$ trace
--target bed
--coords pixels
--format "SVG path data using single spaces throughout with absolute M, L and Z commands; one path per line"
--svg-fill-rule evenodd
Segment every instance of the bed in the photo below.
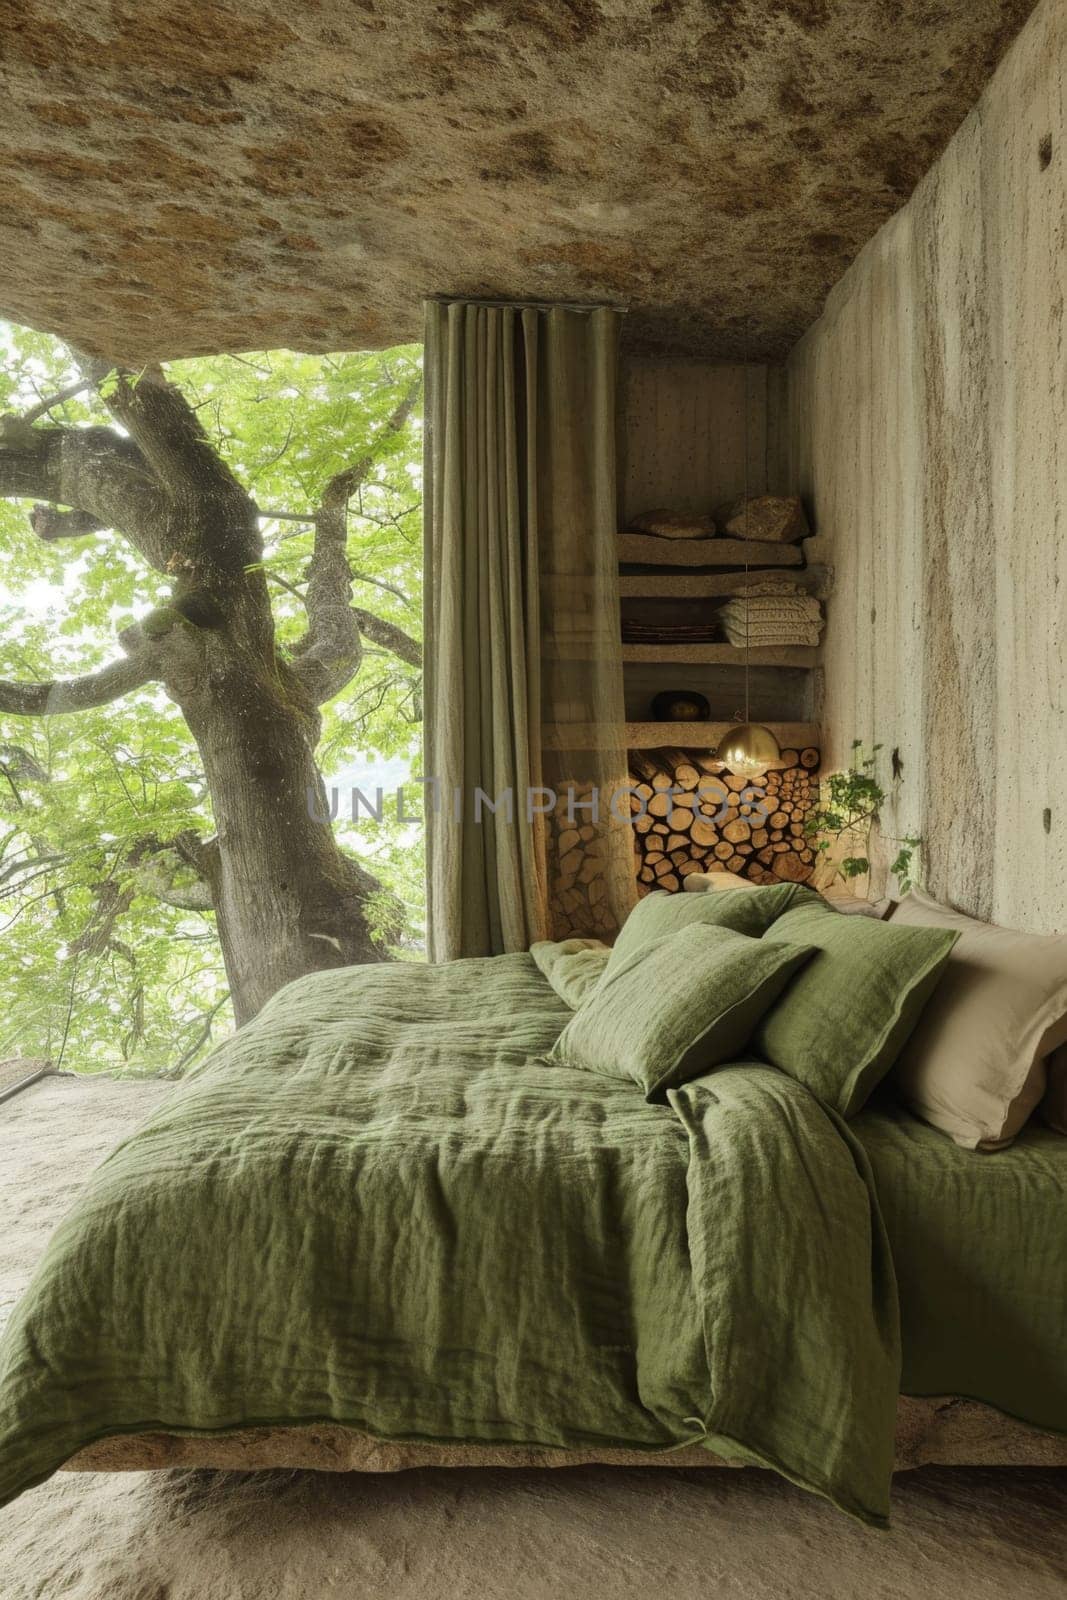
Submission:
M 648 1103 L 628 1087 L 545 1060 L 571 1010 L 552 983 L 552 963 L 520 954 L 432 967 L 410 964 L 320 974 L 284 989 L 101 1166 L 54 1237 L 0 1344 L 0 1499 L 8 1500 L 61 1467 L 300 1465 L 377 1470 L 429 1462 L 563 1465 L 592 1460 L 765 1465 L 875 1526 L 886 1522 L 892 1466 L 965 1456 L 1067 1463 L 1065 1361 L 1067 1141 L 1035 1132 L 987 1163 L 883 1102 L 848 1126 L 800 1084 L 757 1059 L 736 1061 Z

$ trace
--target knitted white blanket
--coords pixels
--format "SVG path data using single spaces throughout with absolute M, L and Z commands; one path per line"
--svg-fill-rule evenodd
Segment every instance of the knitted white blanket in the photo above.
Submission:
M 817 645 L 820 639 L 821 626 L 782 622 L 744 625 L 725 622 L 724 629 L 728 642 L 737 647 L 777 645 Z
M 721 614 L 726 621 L 760 623 L 789 621 L 813 624 L 821 622 L 821 607 L 818 599 L 808 596 L 769 596 L 763 597 L 731 599 L 721 610 Z

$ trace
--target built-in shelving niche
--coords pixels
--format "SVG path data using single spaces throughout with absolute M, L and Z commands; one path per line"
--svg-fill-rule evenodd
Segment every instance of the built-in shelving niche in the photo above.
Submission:
M 816 856 L 805 826 L 818 786 L 820 674 L 816 647 L 754 648 L 748 654 L 747 697 L 751 716 L 775 731 L 785 765 L 764 780 L 771 805 L 764 816 L 730 776 L 717 794 L 713 752 L 746 703 L 746 653 L 720 640 L 679 645 L 623 643 L 623 664 L 631 780 L 651 794 L 661 781 L 698 791 L 671 813 L 646 815 L 635 824 L 635 870 L 639 891 L 680 889 L 690 874 L 725 868 L 759 883 L 807 880 Z M 639 513 L 659 508 L 703 514 L 745 493 L 794 492 L 777 446 L 782 369 L 631 358 L 623 362 L 619 438 L 619 505 L 622 529 Z M 621 616 L 635 621 L 713 624 L 716 610 L 755 583 L 779 577 L 824 600 L 833 581 L 825 566 L 809 562 L 804 549 L 719 538 L 695 541 L 665 540 L 623 531 L 618 538 Z M 662 690 L 694 690 L 709 701 L 709 721 L 690 723 L 650 721 L 652 698 Z
M 623 530 L 637 514 L 657 507 L 703 513 L 744 493 L 792 492 L 780 451 L 779 406 L 783 373 L 778 367 L 627 357 L 621 367 L 619 434 L 619 506 Z M 709 540 L 667 540 L 621 531 L 618 542 L 622 615 L 639 621 L 710 621 L 718 607 L 762 579 L 780 577 L 823 600 L 830 593 L 831 575 L 823 565 L 808 564 L 802 546 L 779 546 L 719 537 Z M 745 654 L 725 641 L 676 645 L 623 643 L 625 696 L 631 748 L 713 747 L 712 724 L 730 724 L 745 702 Z M 804 739 L 788 735 L 782 744 L 817 745 L 820 680 L 816 647 L 752 648 L 749 654 L 748 697 L 752 716 L 770 725 L 804 726 Z M 651 722 L 650 702 L 659 691 L 684 689 L 702 694 L 709 702 L 711 722 L 690 727 L 663 723 L 661 742 Z
M 825 568 L 797 566 L 740 569 L 678 568 L 665 565 L 682 542 L 661 540 L 663 565 L 620 564 L 621 615 L 642 622 L 713 622 L 717 609 L 766 575 L 787 573 L 789 581 L 822 598 L 830 584 Z M 745 652 L 722 640 L 678 645 L 623 643 L 627 719 L 635 722 L 648 721 L 652 698 L 663 689 L 686 689 L 700 693 L 708 700 L 712 720 L 732 721 L 745 702 Z M 810 646 L 752 647 L 748 654 L 749 699 L 752 715 L 763 721 L 813 722 L 816 708 L 817 648 Z M 632 544 L 633 535 L 620 535 L 620 552 Z M 731 540 L 699 541 L 703 543 L 728 545 Z M 801 550 L 788 549 L 802 560 Z

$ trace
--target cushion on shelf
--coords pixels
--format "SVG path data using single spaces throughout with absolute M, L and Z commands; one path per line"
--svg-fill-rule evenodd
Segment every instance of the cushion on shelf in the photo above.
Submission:
M 631 531 L 664 538 L 687 539 L 701 539 L 713 537 L 717 532 L 715 520 L 709 515 L 684 513 L 663 509 L 655 509 L 641 514 L 633 519 L 629 526 Z

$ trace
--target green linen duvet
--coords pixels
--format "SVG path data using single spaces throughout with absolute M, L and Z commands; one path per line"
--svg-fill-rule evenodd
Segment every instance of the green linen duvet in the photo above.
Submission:
M 768 1465 L 874 1525 L 886 1521 L 900 1367 L 894 1275 L 864 1153 L 840 1119 L 784 1073 L 757 1062 L 738 1062 L 669 1092 L 667 1105 L 648 1105 L 639 1088 L 544 1060 L 570 1013 L 530 955 L 429 966 L 397 965 L 323 974 L 287 987 L 100 1167 L 53 1239 L 0 1345 L 0 1502 L 49 1475 L 81 1447 L 108 1434 L 163 1429 L 197 1434 L 259 1424 L 345 1423 L 389 1439 L 669 1448 L 699 1441 L 721 1454 Z

